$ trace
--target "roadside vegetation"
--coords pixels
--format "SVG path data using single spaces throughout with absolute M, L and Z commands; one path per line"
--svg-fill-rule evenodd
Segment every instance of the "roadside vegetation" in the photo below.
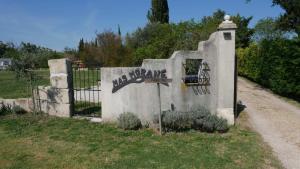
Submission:
M 26 77 L 17 77 L 16 73 L 12 71 L 0 71 L 0 98 L 10 99 L 19 98 L 26 98 L 31 96 L 32 94 L 30 86 L 30 78 Z M 49 79 L 50 73 L 49 75 L 49 70 L 45 69 L 45 70 L 40 69 L 42 70 L 38 70 L 34 71 L 36 75 L 36 79 L 33 83 L 37 85 L 49 85 L 50 83 Z
M 249 79 L 258 83 L 265 87 L 270 89 L 276 93 L 286 97 L 292 98 L 300 102 L 300 43 L 300 39 L 296 37 L 292 38 L 288 38 L 291 34 L 282 31 L 276 28 L 276 24 L 274 20 L 270 18 L 263 20 L 259 21 L 256 27 L 257 30 L 254 37 L 256 37 L 255 41 L 251 43 L 248 47 L 242 48 L 238 48 L 236 53 L 238 60 L 238 71 L 239 75 L 246 77 Z
M 271 151 L 262 141 L 258 135 L 242 125 L 237 125 L 231 128 L 229 132 L 225 134 L 210 134 L 193 131 L 178 133 L 170 132 L 163 136 L 159 136 L 149 129 L 142 129 L 134 131 L 118 129 L 116 124 L 95 124 L 84 120 L 56 118 L 40 114 L 40 115 L 25 114 L 25 115 L 8 114 L 0 117 L 0 162 L 1 168 L 16 168 L 20 169 L 25 168 L 84 168 L 216 168 L 229 169 L 240 168 L 281 168 L 280 164 L 272 155 Z

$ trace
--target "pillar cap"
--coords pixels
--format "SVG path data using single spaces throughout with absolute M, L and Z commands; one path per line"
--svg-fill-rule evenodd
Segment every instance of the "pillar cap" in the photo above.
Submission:
M 237 29 L 237 27 L 235 23 L 232 23 L 234 22 L 230 20 L 230 15 L 225 15 L 224 17 L 224 21 L 219 25 L 218 30 L 230 30 L 235 29 L 233 30 Z

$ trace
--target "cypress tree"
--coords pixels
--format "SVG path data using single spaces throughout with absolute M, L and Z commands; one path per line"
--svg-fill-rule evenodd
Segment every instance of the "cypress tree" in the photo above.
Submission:
M 94 46 L 97 47 L 98 45 L 97 38 L 95 38 L 94 42 Z
M 121 29 L 119 23 L 118 25 L 118 34 L 120 38 L 121 36 Z
M 80 52 L 84 51 L 84 42 L 83 38 L 81 40 L 80 38 L 78 49 L 79 53 Z
M 169 23 L 169 12 L 168 1 L 166 0 L 152 0 L 152 4 L 151 2 L 152 7 L 151 8 L 148 12 L 147 17 L 150 23 Z

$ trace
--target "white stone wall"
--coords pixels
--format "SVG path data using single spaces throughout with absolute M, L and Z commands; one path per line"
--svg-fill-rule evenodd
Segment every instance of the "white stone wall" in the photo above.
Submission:
M 234 124 L 234 114 L 233 110 L 234 100 L 234 69 L 235 47 L 235 30 L 236 26 L 232 22 L 224 21 L 220 26 L 218 31 L 212 34 L 208 40 L 200 43 L 197 51 L 177 51 L 168 59 L 145 59 L 141 67 L 111 68 L 101 68 L 101 81 L 102 117 L 104 121 L 115 121 L 121 113 L 128 112 L 132 112 L 139 116 L 143 123 L 152 123 L 154 114 L 159 114 L 159 109 L 157 84 L 153 83 L 131 83 L 118 90 L 113 93 L 114 80 L 118 79 L 124 75 L 129 76 L 129 73 L 136 69 L 155 70 L 161 70 L 165 69 L 167 78 L 173 79 L 169 86 L 161 85 L 161 93 L 162 111 L 171 109 L 172 107 L 180 111 L 186 111 L 198 106 L 204 106 L 212 112 L 228 120 L 229 124 Z M 183 65 L 187 59 L 201 59 L 208 63 L 210 69 L 209 73 L 210 79 L 209 93 L 201 94 L 195 92 L 195 88 L 188 86 L 183 83 L 184 69 Z
M 14 107 L 16 106 L 20 106 L 20 107 L 28 112 L 32 111 L 33 107 L 33 103 L 31 98 L 26 98 L 10 99 L 1 99 L 0 97 L 0 108 L 3 105 Z

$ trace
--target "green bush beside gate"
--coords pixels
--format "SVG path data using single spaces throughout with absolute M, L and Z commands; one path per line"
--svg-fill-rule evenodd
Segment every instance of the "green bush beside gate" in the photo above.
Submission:
M 249 45 L 249 47 L 237 49 L 238 67 L 238 71 L 239 75 L 246 77 L 264 86 L 281 95 L 296 99 L 296 100 L 300 101 L 300 40 L 298 39 L 288 40 L 290 39 L 278 39 L 274 40 L 263 40 L 259 43 L 253 43 Z

